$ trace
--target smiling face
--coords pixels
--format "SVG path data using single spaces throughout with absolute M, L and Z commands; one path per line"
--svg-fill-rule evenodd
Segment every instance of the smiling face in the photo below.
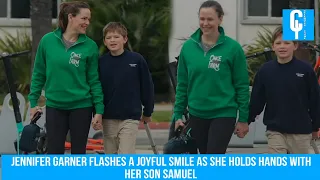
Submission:
M 199 12 L 199 22 L 200 28 L 202 31 L 203 35 L 210 35 L 218 31 L 218 28 L 222 21 L 222 16 L 219 17 L 219 16 L 215 8 L 209 7 L 207 8 L 201 8 Z
M 273 44 L 272 47 L 275 52 L 276 56 L 281 60 L 291 60 L 293 56 L 294 52 L 297 48 L 297 44 L 292 41 L 283 41 L 282 38 L 282 34 L 279 34 L 275 39 Z
M 118 52 L 123 50 L 124 48 L 124 46 L 127 41 L 127 37 L 122 35 L 116 30 L 112 31 L 110 31 L 106 33 L 104 41 L 104 43 L 111 52 Z
M 91 11 L 89 9 L 85 8 L 81 8 L 76 16 L 72 16 L 72 14 L 69 14 L 68 17 L 68 21 L 71 29 L 75 31 L 80 34 L 85 34 L 88 26 L 89 26 L 91 17 Z

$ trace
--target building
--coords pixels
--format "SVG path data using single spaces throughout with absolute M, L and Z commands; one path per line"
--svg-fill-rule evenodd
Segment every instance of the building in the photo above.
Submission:
M 10 33 L 14 34 L 19 30 L 26 30 L 27 32 L 31 32 L 31 21 L 29 17 L 30 17 L 30 0 L 0 0 L 0 29 L 1 29 Z M 53 19 L 52 22 L 55 23 L 57 22 L 56 18 L 57 18 L 59 4 L 61 3 L 61 0 L 51 0 L 52 2 L 52 15 Z M 3 32 L 0 31 L 0 37 L 3 36 Z
M 272 30 L 282 23 L 282 9 L 289 9 L 289 0 L 221 0 L 217 0 L 223 7 L 225 14 L 222 25 L 225 29 L 227 35 L 235 39 L 242 45 L 252 42 L 256 36 L 262 25 Z M 181 45 L 183 41 L 179 40 L 181 38 L 188 38 L 198 27 L 198 11 L 201 4 L 204 0 L 172 0 L 173 6 L 172 22 L 173 24 L 172 33 L 169 46 L 170 60 L 174 60 L 174 57 L 178 56 L 180 51 Z
M 225 12 L 223 23 L 227 35 L 237 40 L 242 45 L 252 42 L 261 26 L 262 25 L 268 28 L 272 29 L 281 23 L 282 9 L 289 8 L 289 0 L 217 0 L 222 6 Z M 187 38 L 198 26 L 198 10 L 201 3 L 205 0 L 172 0 L 172 4 L 173 8 L 172 13 L 172 22 L 173 24 L 172 33 L 169 46 L 170 55 L 170 59 L 174 59 L 179 53 L 182 41 L 178 38 Z M 30 0 L 0 0 L 0 28 L 11 33 L 16 33 L 17 29 L 30 31 L 31 22 L 29 18 L 30 4 Z M 53 4 L 53 11 L 52 15 L 53 19 L 53 23 L 56 23 L 56 19 L 58 12 L 58 7 L 62 0 L 52 0 Z M 0 37 L 4 34 L 0 30 Z
M 275 0 L 218 0 L 224 8 L 225 14 L 223 26 L 226 28 L 226 32 L 232 37 L 238 40 L 242 43 L 247 43 L 248 39 L 252 39 L 260 25 L 267 25 L 273 27 L 273 26 L 281 23 L 282 8 L 289 8 L 289 0 L 285 0 L 277 1 L 277 3 L 271 3 Z M 174 38 L 185 37 L 187 36 L 198 26 L 197 21 L 197 14 L 199 6 L 205 0 L 173 0 L 173 33 L 172 46 L 176 46 L 180 42 L 175 42 Z M 30 5 L 29 0 L 0 0 L 0 28 L 13 32 L 15 32 L 17 28 L 30 28 L 31 23 L 29 16 Z M 57 17 L 58 6 L 62 0 L 53 0 L 53 18 Z M 56 19 L 52 20 L 56 23 Z

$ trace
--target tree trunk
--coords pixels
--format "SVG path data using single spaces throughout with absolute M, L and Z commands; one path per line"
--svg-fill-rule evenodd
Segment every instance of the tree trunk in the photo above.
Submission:
M 31 68 L 31 72 L 32 74 L 34 63 L 34 61 L 38 46 L 39 42 L 43 36 L 47 33 L 52 31 L 52 0 L 30 0 L 30 14 L 32 33 L 32 51 Z

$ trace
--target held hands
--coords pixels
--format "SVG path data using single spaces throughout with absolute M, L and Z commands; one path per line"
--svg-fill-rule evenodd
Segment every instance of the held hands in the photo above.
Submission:
M 244 138 L 249 131 L 249 127 L 247 122 L 237 122 L 237 123 L 234 133 L 235 134 L 240 138 Z
M 95 114 L 95 115 L 92 121 L 92 126 L 94 130 L 102 130 L 102 115 L 100 114 Z

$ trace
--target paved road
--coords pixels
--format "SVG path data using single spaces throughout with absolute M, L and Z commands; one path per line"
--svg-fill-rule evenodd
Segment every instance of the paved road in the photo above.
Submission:
M 168 138 L 168 130 L 153 130 L 152 128 L 151 133 L 151 134 L 156 145 L 161 145 L 161 146 L 167 142 Z M 137 141 L 136 144 L 139 146 L 151 145 L 149 139 L 147 135 L 146 130 L 142 129 L 141 131 L 140 129 L 137 137 Z

